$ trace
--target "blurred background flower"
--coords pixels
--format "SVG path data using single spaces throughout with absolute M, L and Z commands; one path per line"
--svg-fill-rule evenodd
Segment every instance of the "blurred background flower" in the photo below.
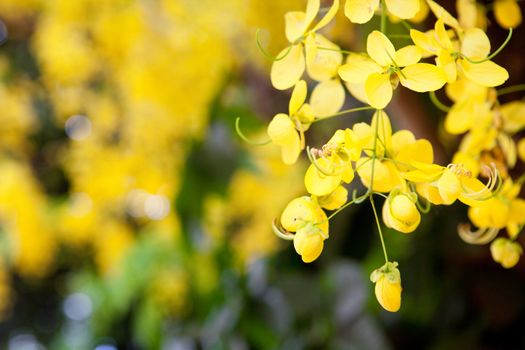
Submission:
M 254 45 L 256 28 L 263 28 L 260 38 L 267 52 L 277 53 L 285 46 L 283 13 L 304 8 L 304 1 L 195 0 L 1 0 L 0 5 L 0 331 L 0 347 L 8 349 L 304 349 L 472 348 L 499 349 L 525 346 L 520 326 L 525 320 L 523 263 L 509 272 L 493 264 L 488 250 L 467 246 L 455 235 L 456 225 L 467 213 L 459 207 L 443 208 L 426 216 L 416 240 L 393 234 L 387 237 L 392 253 L 399 257 L 406 289 L 405 306 L 398 315 L 385 314 L 377 308 L 366 276 L 381 262 L 369 206 L 353 208 L 333 221 L 330 240 L 320 261 L 307 267 L 271 233 L 271 221 L 283 210 L 288 201 L 304 192 L 303 177 L 307 162 L 291 167 L 283 164 L 278 147 L 251 147 L 237 137 L 233 121 L 241 116 L 243 129 L 254 139 L 265 139 L 264 127 L 275 113 L 287 111 L 288 92 L 274 92 L 269 79 L 270 64 Z M 394 121 L 435 142 L 434 148 L 451 154 L 452 149 L 439 146 L 435 116 L 427 103 L 403 92 L 394 108 L 403 116 Z M 360 47 L 365 37 L 344 18 L 342 11 L 325 31 L 343 47 Z M 517 63 L 509 68 L 513 80 L 524 81 L 523 42 L 514 38 L 514 48 L 497 60 Z M 342 120 L 314 127 L 321 140 L 335 127 L 353 123 Z M 504 39 L 504 31 L 493 34 Z

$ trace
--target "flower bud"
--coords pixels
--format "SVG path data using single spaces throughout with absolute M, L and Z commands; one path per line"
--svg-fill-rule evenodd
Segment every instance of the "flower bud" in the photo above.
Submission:
M 375 294 L 378 301 L 384 309 L 390 312 L 396 312 L 400 309 L 401 303 L 401 293 L 402 291 L 400 273 L 397 267 L 397 262 L 388 262 L 380 268 L 373 271 L 371 275 L 371 281 L 375 283 Z
M 322 251 L 324 246 L 324 241 L 327 236 L 323 231 L 316 226 L 310 223 L 308 223 L 297 231 L 294 237 L 293 243 L 296 251 L 302 258 L 303 262 L 308 263 L 313 261 L 318 258 Z
M 407 193 L 395 192 L 391 192 L 384 204 L 382 213 L 385 225 L 400 232 L 409 233 L 415 230 L 420 223 L 421 217 L 417 208 L 413 201 Z
M 499 263 L 505 268 L 511 268 L 515 266 L 519 260 L 520 256 L 522 253 L 522 248 L 519 244 L 508 239 L 500 237 L 493 241 L 490 247 L 491 253 L 494 260 Z

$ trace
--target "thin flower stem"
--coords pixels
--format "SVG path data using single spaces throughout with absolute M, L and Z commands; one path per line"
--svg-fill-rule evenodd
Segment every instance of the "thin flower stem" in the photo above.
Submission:
M 386 21 L 387 19 L 386 14 L 387 16 L 386 5 L 385 0 L 381 0 L 381 25 L 380 29 L 381 33 L 386 34 Z
M 520 85 L 516 85 L 507 87 L 497 90 L 497 95 L 499 96 L 515 92 L 524 91 L 525 91 L 525 84 L 518 84 Z
M 369 106 L 365 106 L 363 107 L 359 107 L 351 109 L 341 111 L 337 113 L 327 116 L 319 118 L 313 121 L 312 122 L 312 123 L 316 123 L 316 122 L 325 120 L 331 118 L 339 116 L 350 113 L 367 110 L 371 110 L 375 108 Z
M 390 33 L 389 38 L 400 39 L 404 39 L 411 40 L 411 36 L 406 34 L 391 34 Z
M 317 49 L 322 50 L 338 52 L 346 54 L 350 54 L 352 53 L 351 51 L 338 49 L 325 47 L 317 46 L 316 47 Z
M 430 99 L 435 106 L 440 110 L 447 113 L 450 111 L 451 107 L 449 107 L 443 104 L 437 97 L 435 93 L 435 91 L 430 91 L 429 94 Z
M 260 33 L 261 29 L 259 27 L 256 31 L 256 44 L 258 49 L 265 58 L 273 62 L 282 60 L 283 59 L 289 54 L 293 46 L 300 42 L 303 38 L 301 37 L 289 46 L 288 47 L 286 51 L 280 56 L 273 56 L 265 50 L 262 46 L 260 39 Z
M 405 20 L 402 20 L 401 23 L 408 31 L 409 31 L 414 28 Z
M 513 29 L 509 27 L 509 32 L 507 37 L 506 39 L 500 47 L 490 55 L 484 59 L 476 61 L 477 60 L 473 60 L 466 56 L 462 55 L 462 57 L 466 60 L 471 63 L 476 64 L 482 63 L 490 60 L 499 54 L 506 46 L 509 42 L 511 38 L 513 33 Z
M 369 197 L 371 205 L 373 210 L 376 223 L 378 230 L 379 235 L 383 251 L 385 260 L 386 263 L 390 262 L 389 261 L 383 236 L 381 227 L 378 216 L 373 197 L 372 193 Z
M 237 117 L 235 121 L 235 128 L 236 132 L 241 139 L 247 143 L 252 145 L 259 146 L 263 146 L 268 144 L 271 143 L 271 140 L 261 141 L 255 141 L 251 140 L 247 137 L 243 133 L 240 128 L 240 117 Z
M 353 200 L 346 203 L 334 212 L 329 216 L 328 215 L 327 221 L 331 220 L 336 215 L 347 207 L 354 203 L 354 200 Z

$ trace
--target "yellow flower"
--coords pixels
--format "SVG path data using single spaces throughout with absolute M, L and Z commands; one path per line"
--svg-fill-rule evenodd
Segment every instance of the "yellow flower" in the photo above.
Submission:
M 520 7 L 516 0 L 496 0 L 493 5 L 494 7 L 494 15 L 497 22 L 500 26 L 507 29 L 510 28 L 514 28 L 521 24 L 522 20 L 522 16 Z
M 437 56 L 436 60 L 437 66 L 442 68 L 446 74 L 447 81 L 451 83 L 457 80 L 458 72 L 463 76 L 472 81 L 480 85 L 488 87 L 494 87 L 503 84 L 509 77 L 508 72 L 502 67 L 491 61 L 486 59 L 490 52 L 490 42 L 487 36 L 481 28 L 470 28 L 461 33 L 460 48 L 457 50 L 457 43 L 452 41 L 445 27 L 445 21 L 441 18 L 436 21 L 434 31 L 434 38 L 431 38 L 426 34 L 413 29 L 410 31 L 410 35 L 415 45 L 426 52 L 429 52 Z
M 344 104 L 345 98 L 345 91 L 338 74 L 338 69 L 342 63 L 343 57 L 339 46 L 331 42 L 323 36 L 317 33 L 313 33 L 305 39 L 306 65 L 306 69 L 309 76 L 313 79 L 319 81 L 313 90 L 310 99 L 310 103 L 313 113 L 318 117 L 322 117 L 334 114 L 339 111 Z
M 404 193 L 394 190 L 390 194 L 386 200 L 385 200 L 382 212 L 383 220 L 386 226 L 394 229 L 400 232 L 407 233 L 413 232 L 418 226 L 421 220 L 420 214 L 415 204 L 416 196 L 412 196 L 408 193 Z
M 421 58 L 421 52 L 415 45 L 409 45 L 396 51 L 393 45 L 385 35 L 378 31 L 373 31 L 367 37 L 367 48 L 368 58 L 361 55 L 350 54 L 347 59 L 347 63 L 339 68 L 339 74 L 344 81 L 353 84 L 364 84 L 365 95 L 372 108 L 383 109 L 390 101 L 398 81 L 404 86 L 414 91 L 421 92 L 434 91 L 442 87 L 446 81 L 446 76 L 441 69 L 433 65 L 425 63 L 417 63 Z
M 341 182 L 349 183 L 354 179 L 354 174 L 351 161 L 355 160 L 355 155 L 361 152 L 355 149 L 356 145 L 352 143 L 353 137 L 353 132 L 349 129 L 344 130 L 338 130 L 328 142 L 321 150 L 316 152 L 321 154 L 321 158 L 314 160 L 315 164 L 311 164 L 305 175 L 305 185 L 308 192 L 317 196 L 325 196 L 330 194 L 339 186 Z
M 505 238 L 500 237 L 493 241 L 490 247 L 491 253 L 494 260 L 499 263 L 505 268 L 511 268 L 515 266 L 518 262 L 522 253 L 523 253 L 522 248 L 518 243 Z
M 402 175 L 406 172 L 410 170 L 410 165 L 413 161 L 419 164 L 433 163 L 433 152 L 432 145 L 425 139 L 416 140 L 414 135 L 410 131 L 406 130 L 399 131 L 392 135 L 392 128 L 388 117 L 385 112 L 378 112 L 373 116 L 371 126 L 355 128 L 354 134 L 361 134 L 360 138 L 363 138 L 362 134 L 372 134 L 377 130 L 377 141 L 373 142 L 373 137 L 368 137 L 368 143 L 364 146 L 367 150 L 365 152 L 366 156 L 362 157 L 356 164 L 356 168 L 363 185 L 369 188 L 372 186 L 374 191 L 385 192 L 390 192 L 394 187 L 405 188 L 406 183 Z M 374 160 L 369 150 L 373 148 L 375 143 L 376 151 L 376 159 Z M 372 184 L 372 173 L 373 175 L 373 187 Z
M 380 0 L 347 0 L 344 7 L 345 15 L 354 23 L 367 23 L 373 16 L 375 11 L 379 8 Z M 420 0 L 387 0 L 385 1 L 388 12 L 402 19 L 409 19 L 414 17 L 420 10 Z
M 276 89 L 285 90 L 295 85 L 302 75 L 306 67 L 311 61 L 305 59 L 305 49 L 313 48 L 312 45 L 305 46 L 306 39 L 311 35 L 328 24 L 336 14 L 339 7 L 339 0 L 335 0 L 330 8 L 321 20 L 310 29 L 314 20 L 319 12 L 320 8 L 320 0 L 308 0 L 306 12 L 298 11 L 288 12 L 285 16 L 285 32 L 287 40 L 292 44 L 283 50 L 278 54 L 278 58 L 273 64 L 271 70 L 271 80 L 272 84 Z M 316 55 L 306 51 L 306 57 L 312 57 Z
M 389 312 L 396 312 L 400 309 L 401 303 L 401 296 L 402 290 L 400 273 L 397 267 L 398 263 L 396 262 L 388 262 L 380 268 L 373 271 L 370 278 L 373 283 L 375 283 L 375 292 L 376 298 L 382 307 Z
M 294 164 L 297 160 L 304 146 L 304 139 L 303 132 L 308 129 L 310 123 L 314 120 L 313 114 L 309 105 L 304 103 L 306 99 L 307 89 L 306 82 L 300 79 L 294 87 L 289 104 L 289 115 L 282 113 L 277 114 L 268 125 L 267 132 L 273 143 L 281 147 L 281 153 L 282 159 L 285 164 Z
M 509 236 L 514 239 L 518 234 L 520 229 L 525 223 L 525 200 L 518 198 L 521 189 L 521 185 L 513 183 L 511 179 L 507 179 L 503 184 L 501 188 L 494 196 L 487 200 L 480 203 L 473 207 L 469 208 L 468 215 L 473 224 L 480 228 L 485 229 L 489 228 L 496 229 L 501 229 L 506 228 Z
M 461 164 L 451 164 L 447 167 L 443 167 L 435 164 L 411 163 L 415 170 L 408 171 L 402 174 L 404 178 L 412 182 L 416 183 L 417 192 L 423 197 L 433 204 L 440 205 L 440 204 L 449 205 L 458 199 L 465 204 L 471 206 L 477 206 L 484 201 L 488 199 L 493 195 L 492 191 L 497 183 L 497 173 L 491 169 L 489 182 L 485 185 L 478 179 L 473 177 L 471 172 Z
M 328 221 L 326 215 L 319 205 L 316 199 L 306 196 L 293 199 L 286 207 L 281 216 L 281 224 L 284 229 L 290 232 L 296 232 L 293 238 L 294 243 L 294 247 L 297 253 L 302 256 L 302 260 L 307 263 L 314 261 L 321 254 L 324 244 L 324 240 L 328 238 Z

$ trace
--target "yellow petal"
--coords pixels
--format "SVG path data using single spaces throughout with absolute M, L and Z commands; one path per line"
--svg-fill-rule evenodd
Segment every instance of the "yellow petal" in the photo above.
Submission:
M 334 18 L 338 11 L 340 5 L 340 1 L 338 0 L 334 0 L 330 8 L 318 23 L 314 26 L 313 31 L 317 31 L 325 26 Z
M 414 17 L 418 13 L 420 6 L 419 0 L 386 0 L 386 5 L 389 12 L 400 18 L 405 19 L 409 19 Z
M 403 67 L 417 63 L 421 58 L 421 51 L 417 46 L 413 45 L 409 45 L 400 49 L 400 50 L 396 51 L 394 56 L 394 60 L 399 67 Z
M 503 127 L 506 132 L 513 134 L 524 128 L 525 128 L 525 102 L 521 101 L 515 101 L 504 104 L 500 108 L 500 112 L 503 118 L 504 123 Z
M 434 91 L 440 89 L 447 82 L 447 78 L 443 70 L 434 65 L 425 63 L 418 63 L 406 67 L 402 69 L 402 74 L 399 74 L 400 81 L 402 85 L 414 91 L 421 92 Z
M 312 226 L 309 226 L 299 229 L 294 237 L 293 243 L 296 251 L 302 258 L 303 262 L 309 263 L 317 259 L 320 255 L 323 249 L 324 243 L 324 238 L 320 232 L 316 228 Z
M 359 84 L 355 84 L 346 82 L 345 85 L 351 95 L 359 101 L 363 103 L 368 104 L 368 99 L 367 99 L 365 90 L 364 83 Z
M 476 26 L 477 22 L 477 18 L 478 12 L 476 1 L 468 0 L 456 0 L 456 7 L 458 15 L 459 22 L 461 26 L 466 29 L 472 28 Z
M 344 11 L 345 15 L 351 22 L 356 23 L 366 23 L 372 18 L 375 11 L 378 8 L 380 0 L 346 0 Z
M 411 38 L 415 45 L 421 49 L 425 55 L 425 57 L 432 55 L 436 55 L 440 49 L 439 45 L 434 36 L 434 32 L 433 31 L 425 33 L 419 31 L 411 28 L 410 33 Z
M 473 119 L 476 115 L 475 112 L 477 103 L 467 100 L 465 101 L 454 104 L 450 111 L 448 113 L 445 120 L 445 130 L 452 134 L 459 134 L 463 133 L 467 131 L 472 127 Z
M 461 101 L 466 99 L 473 100 L 477 101 L 477 103 L 482 103 L 486 101 L 489 89 L 488 88 L 475 83 L 463 78 L 464 79 L 457 79 L 454 83 L 450 83 L 446 85 L 446 91 L 448 98 L 455 102 Z
M 318 81 L 322 81 L 330 79 L 336 76 L 339 68 L 343 60 L 343 56 L 341 52 L 320 49 L 317 47 L 328 48 L 335 50 L 339 50 L 340 48 L 320 34 L 313 34 L 308 37 L 314 40 L 308 40 L 308 42 L 313 41 L 305 46 L 306 54 L 306 69 L 309 76 L 313 79 Z
M 404 148 L 404 147 L 414 143 L 416 140 L 414 135 L 411 131 L 407 130 L 402 130 L 395 132 L 392 136 L 391 143 L 392 141 L 392 153 L 394 157 L 398 154 L 400 150 Z
M 445 24 L 458 30 L 461 30 L 461 28 L 458 21 L 447 11 L 441 6 L 439 5 L 435 2 L 431 0 L 427 0 L 427 4 L 429 5 L 430 9 L 434 14 L 436 18 L 441 19 Z
M 327 195 L 331 193 L 340 185 L 341 181 L 341 175 L 336 175 L 332 176 L 323 174 L 314 166 L 316 165 L 311 164 L 308 169 L 306 173 L 304 178 L 305 186 L 308 192 L 316 196 L 323 196 Z M 324 169 L 328 171 L 333 171 L 333 168 L 328 160 L 324 158 L 319 158 L 317 161 L 319 165 Z
M 289 116 L 280 112 L 279 114 L 275 115 L 271 122 L 268 124 L 267 132 L 273 143 L 278 144 L 278 145 L 283 144 L 290 143 L 294 137 L 297 132 L 296 131 L 295 126 Z
M 380 73 L 383 69 L 376 63 L 366 55 L 350 53 L 347 58 L 346 63 L 339 68 L 338 72 L 341 78 L 347 82 L 357 84 L 363 84 L 371 73 Z
M 320 0 L 308 0 L 306 12 L 296 11 L 289 12 L 285 14 L 285 33 L 287 38 L 290 43 L 293 43 L 305 33 L 310 25 L 317 15 L 319 11 L 320 7 Z
M 400 309 L 401 303 L 401 296 L 402 290 L 400 282 L 390 282 L 388 278 L 383 275 L 378 280 L 375 285 L 375 292 L 376 298 L 382 307 L 386 310 L 390 312 L 396 312 Z
M 305 69 L 305 56 L 304 58 L 302 43 L 283 50 L 279 53 L 278 57 L 281 57 L 288 52 L 288 53 L 283 59 L 273 62 L 271 70 L 271 80 L 272 84 L 276 89 L 285 90 L 295 85 L 302 75 Z
M 417 191 L 419 195 L 420 195 L 431 203 L 435 205 L 440 205 L 444 204 L 443 198 L 441 196 L 437 187 L 429 183 L 417 183 L 416 188 Z
M 373 190 L 380 192 L 390 192 L 393 188 L 402 184 L 394 165 L 390 162 L 386 161 L 381 161 L 377 159 L 373 161 L 369 158 L 362 158 L 356 163 L 356 168 L 361 181 L 365 187 L 370 188 L 372 180 L 372 167 L 374 168 L 373 185 Z
M 510 28 L 514 28 L 521 24 L 522 20 L 521 10 L 516 0 L 496 0 L 494 3 L 494 13 L 496 20 L 500 26 L 507 29 Z
M 368 35 L 367 40 L 367 52 L 370 57 L 378 64 L 383 67 L 386 67 L 390 65 L 395 55 L 395 49 L 393 45 L 389 39 L 385 35 L 379 31 L 375 30 Z
M 386 151 L 390 152 L 392 148 L 392 128 L 389 116 L 383 111 L 376 111 L 373 116 L 370 125 L 370 129 L 374 134 L 377 129 L 378 140 L 375 146 L 376 148 L 376 155 L 379 157 L 383 157 Z M 374 147 L 374 141 L 372 137 L 372 143 L 369 147 Z
M 307 91 L 307 86 L 305 81 L 303 80 L 299 80 L 301 81 L 298 81 L 293 90 L 289 103 L 289 114 L 292 115 L 296 113 L 300 108 L 302 106 L 306 99 Z
M 479 179 L 463 176 L 461 179 L 461 192 L 458 198 L 461 202 L 469 206 L 478 206 L 483 205 L 486 201 L 486 196 L 475 195 L 486 191 L 486 185 L 482 183 Z
M 348 192 L 344 186 L 338 186 L 332 193 L 326 196 L 321 197 L 318 199 L 320 206 L 328 210 L 335 210 L 341 207 L 347 202 L 348 198 Z
M 371 106 L 377 109 L 382 109 L 388 105 L 392 98 L 393 92 L 389 74 L 372 73 L 367 79 L 365 83 L 365 90 L 366 96 Z
M 453 46 L 449 36 L 449 34 L 445 28 L 443 20 L 439 19 L 438 19 L 435 24 L 435 37 L 437 41 L 442 48 L 446 50 L 452 50 Z
M 471 63 L 465 60 L 460 60 L 461 71 L 466 78 L 480 85 L 488 87 L 493 87 L 501 85 L 510 77 L 506 69 L 502 67 L 491 61 L 487 61 L 480 63 Z
M 285 34 L 288 41 L 292 43 L 299 38 L 304 34 L 307 28 L 306 20 L 306 16 L 304 12 L 296 11 L 292 11 L 285 14 Z
M 400 194 L 393 196 L 391 195 L 385 202 L 382 213 L 386 225 L 402 233 L 409 233 L 415 231 L 421 220 L 421 216 L 416 206 L 408 196 L 404 194 Z
M 407 179 L 409 181 L 417 183 L 432 182 L 438 179 L 442 175 L 444 168 L 441 166 L 434 164 L 430 164 L 413 161 L 409 161 L 413 168 L 415 169 L 402 173 L 403 178 Z
M 428 140 L 424 139 L 420 139 L 411 144 L 406 145 L 400 149 L 399 153 L 395 156 L 395 160 L 399 163 L 398 167 L 400 171 L 410 170 L 410 167 L 408 165 L 411 161 L 415 161 L 423 163 L 429 163 L 429 164 L 433 162 L 433 151 L 432 144 Z
M 467 57 L 474 59 L 480 59 L 484 58 L 488 56 L 491 48 L 489 39 L 483 30 L 476 28 L 472 28 L 465 31 L 461 46 L 461 53 Z
M 313 90 L 310 100 L 310 105 L 315 116 L 319 117 L 323 117 L 334 114 L 340 110 L 344 103 L 345 97 L 345 91 L 341 83 L 337 78 L 332 80 L 328 80 L 320 83 Z
M 458 198 L 460 191 L 460 182 L 457 176 L 454 172 L 449 169 L 446 169 L 440 178 L 437 182 L 437 186 L 440 194 L 444 201 L 444 204 L 450 204 L 454 202 Z
M 420 23 L 424 21 L 427 17 L 430 10 L 428 6 L 425 1 L 426 0 L 419 0 L 419 10 L 414 17 L 410 18 L 410 21 L 414 23 Z
M 456 82 L 457 78 L 457 67 L 456 62 L 452 55 L 451 55 L 450 51 L 445 50 L 441 50 L 436 58 L 437 66 L 443 70 L 447 78 L 447 83 L 452 83 Z
M 269 136 L 274 144 L 281 146 L 281 153 L 282 159 L 285 164 L 293 164 L 296 162 L 301 150 L 301 141 L 293 123 L 287 115 L 281 113 L 276 115 L 272 120 L 268 126 L 268 130 L 267 131 Z
M 318 226 L 325 232 L 328 233 L 328 224 L 326 220 L 326 215 L 319 205 L 317 201 L 308 196 L 301 196 L 303 197 L 296 198 L 289 202 L 282 214 L 280 220 L 282 226 L 288 231 L 295 232 L 307 222 L 316 223 L 324 223 Z

